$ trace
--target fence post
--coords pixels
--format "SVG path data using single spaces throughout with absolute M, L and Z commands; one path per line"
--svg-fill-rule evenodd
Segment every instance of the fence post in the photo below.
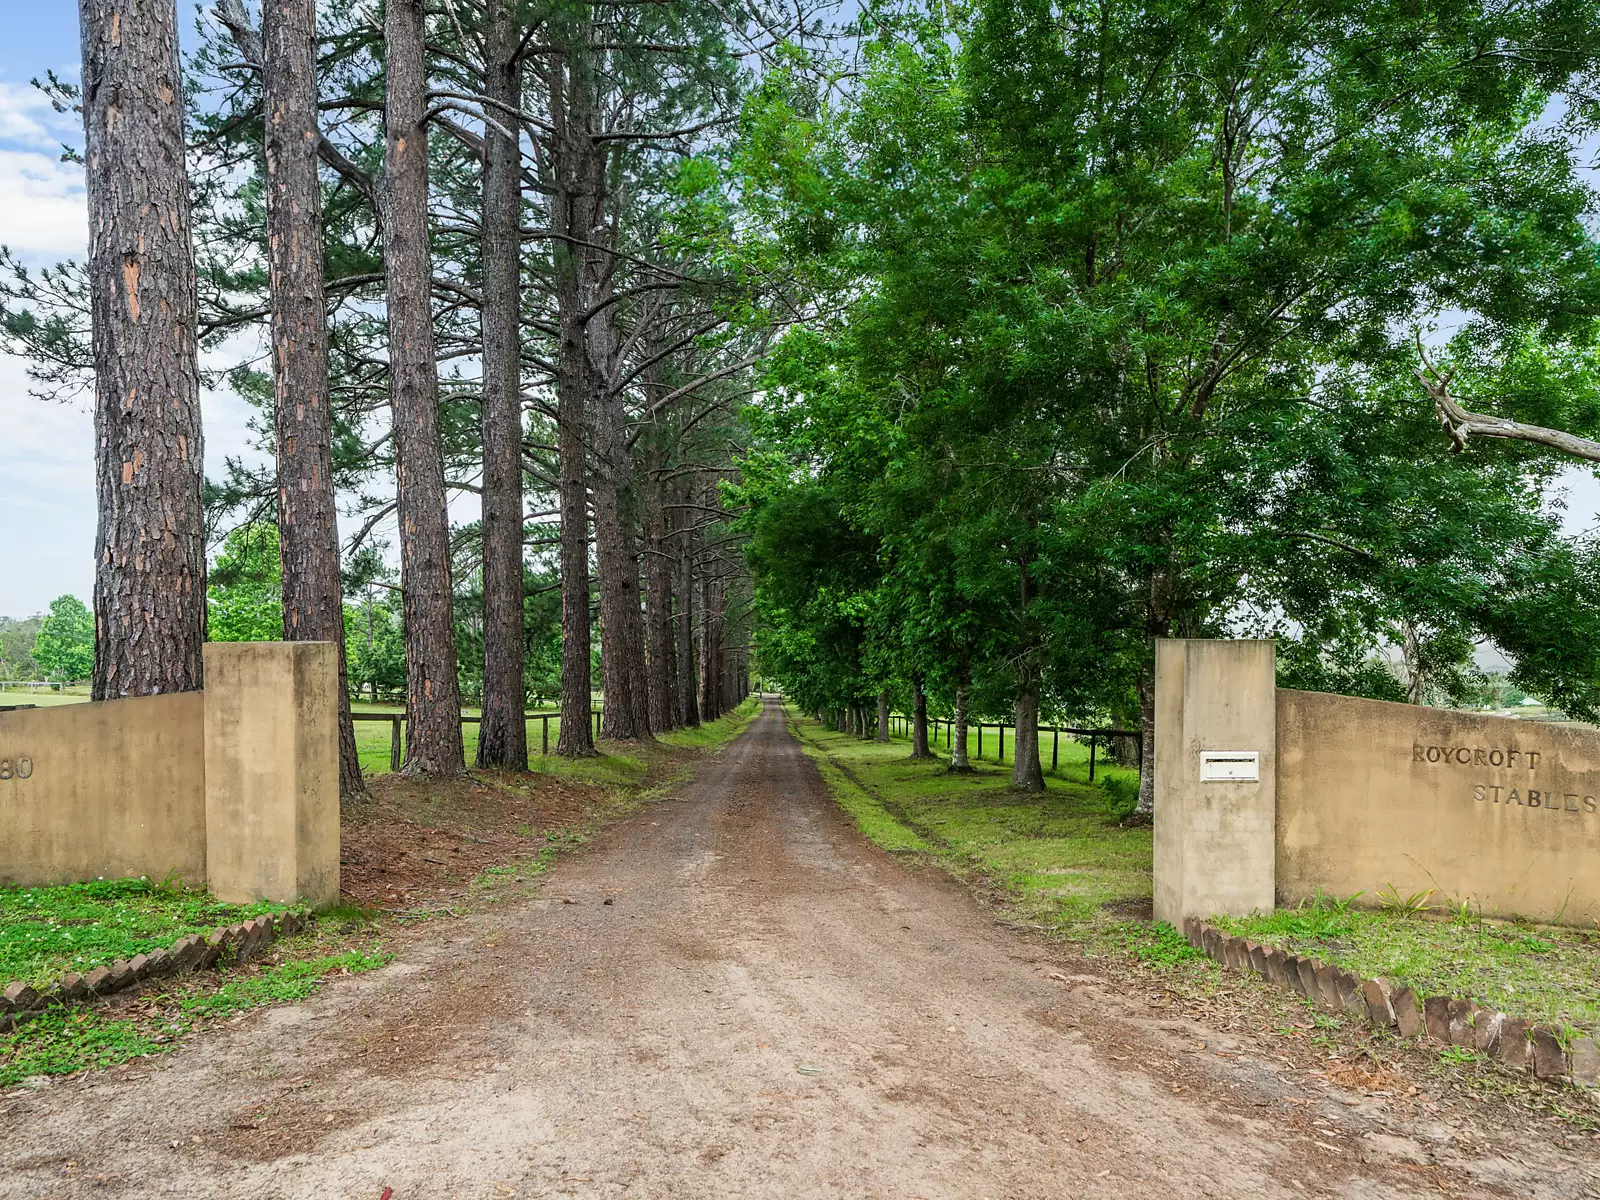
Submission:
M 391 741 L 391 773 L 397 773 L 401 770 L 402 756 L 401 723 L 401 717 L 396 716 L 391 719 L 392 732 Z
M 542 729 L 542 755 L 548 756 L 549 750 L 549 718 L 546 716 L 541 719 Z
M 1053 739 L 1052 750 L 1051 770 L 1053 773 L 1057 771 L 1058 763 L 1059 736 L 1059 727 L 1052 726 Z
M 981 760 L 983 753 L 983 723 L 980 721 L 977 726 L 977 757 Z
M 1091 733 L 1089 747 L 1090 751 L 1089 758 L 1089 782 L 1093 783 L 1095 776 L 1096 746 L 1096 738 Z

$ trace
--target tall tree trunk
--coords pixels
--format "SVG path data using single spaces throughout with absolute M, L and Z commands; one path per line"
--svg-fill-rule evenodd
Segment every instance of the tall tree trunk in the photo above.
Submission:
M 175 0 L 80 0 L 87 191 L 90 235 L 88 272 L 96 388 L 95 406 L 97 525 L 94 600 L 96 643 L 92 690 L 95 699 L 189 691 L 202 687 L 202 647 L 205 637 L 205 535 L 201 493 L 203 462 L 197 357 L 197 305 Z
M 1027 560 L 1024 556 L 1019 568 L 1019 623 L 1020 627 L 1017 688 L 1015 700 L 1015 739 L 1013 761 L 1012 786 L 1027 792 L 1041 792 L 1046 787 L 1038 754 L 1038 725 L 1040 678 L 1038 663 L 1038 638 L 1034 623 L 1032 606 L 1036 591 Z
M 966 657 L 962 655 L 956 686 L 952 727 L 950 772 L 965 773 L 974 771 L 968 759 L 968 732 L 967 728 L 968 712 L 967 706 L 970 672 Z
M 701 686 L 700 713 L 703 721 L 713 721 L 722 714 L 719 686 L 721 675 L 721 606 L 720 583 L 702 576 Z
M 650 726 L 653 730 L 664 731 L 676 726 L 672 680 L 676 651 L 672 637 L 670 561 L 666 550 L 667 536 L 667 521 L 662 484 L 647 475 L 645 485 L 647 492 L 646 540 L 645 544 L 647 637 L 647 672 Z
M 1026 792 L 1039 792 L 1046 789 L 1039 752 L 1038 735 L 1039 701 L 1037 677 L 1031 677 L 1019 687 L 1015 701 L 1015 717 L 1016 723 L 1013 751 L 1014 755 L 1012 785 Z
M 928 759 L 932 757 L 929 747 L 927 716 L 927 703 L 922 678 L 918 676 L 913 679 L 913 698 L 912 751 L 910 757 L 914 759 Z
M 560 331 L 557 372 L 561 592 L 562 596 L 561 721 L 557 752 L 570 758 L 596 754 L 589 715 L 592 702 L 591 634 L 585 429 L 586 353 L 584 342 L 582 283 L 584 250 L 579 231 L 589 227 L 588 200 L 580 183 L 567 129 L 568 83 L 558 60 L 549 73 L 550 112 L 557 131 L 553 138 L 555 187 L 551 202 L 553 228 L 567 235 L 552 242 L 553 270 Z M 574 69 L 570 88 L 582 91 L 586 86 L 581 72 Z
M 619 481 L 618 455 L 627 455 L 626 438 L 611 436 L 611 417 L 605 417 L 596 433 L 596 441 L 609 447 L 597 467 L 593 491 L 597 567 L 599 572 L 605 728 L 609 737 L 628 740 L 648 739 L 651 735 L 648 685 L 645 664 L 644 624 L 641 613 L 629 485 Z
M 486 49 L 486 82 L 492 115 L 505 132 L 493 125 L 485 126 L 486 155 L 483 179 L 482 251 L 483 269 L 483 394 L 481 404 L 483 455 L 482 503 L 484 662 L 482 715 L 476 765 L 520 771 L 528 768 L 525 710 L 524 581 L 520 294 L 521 154 L 516 120 L 508 112 L 521 106 L 519 31 L 513 0 L 493 0 Z
M 675 561 L 677 578 L 676 591 L 679 604 L 676 619 L 678 708 L 680 724 L 687 727 L 697 726 L 700 722 L 697 698 L 697 666 L 695 654 L 695 624 L 696 620 L 694 562 L 694 522 L 687 507 L 679 509 L 681 517 L 678 539 L 678 552 Z M 693 493 L 692 483 L 687 483 L 680 493 L 685 504 Z
M 1138 682 L 1141 737 L 1139 768 L 1140 772 L 1138 798 L 1134 813 L 1145 818 L 1154 818 L 1155 694 L 1153 666 L 1141 669 Z
M 331 641 L 338 647 L 340 794 L 347 801 L 366 797 L 353 731 L 347 676 L 344 614 L 332 457 L 333 424 L 329 389 L 318 151 L 315 0 L 264 0 L 262 11 L 262 65 L 265 119 L 266 215 L 271 291 L 279 541 L 285 641 Z
M 1168 578 L 1163 570 L 1152 571 L 1147 609 L 1147 656 L 1138 678 L 1142 740 L 1138 799 L 1134 815 L 1153 820 L 1154 802 L 1155 711 L 1154 642 L 1170 635 L 1172 626 L 1170 612 Z
M 450 776 L 464 773 L 461 711 L 453 618 L 448 519 L 438 418 L 438 390 L 431 302 L 431 257 L 429 248 L 427 130 L 422 120 L 425 108 L 424 13 L 422 0 L 387 0 L 385 23 L 386 75 L 384 225 L 384 250 L 387 275 L 390 387 L 395 439 L 407 690 L 405 775 Z
M 616 381 L 618 355 L 614 304 L 610 304 L 612 267 L 610 256 L 590 255 L 594 277 L 586 296 L 592 314 L 586 323 L 585 335 L 594 400 L 591 412 L 595 458 L 593 496 L 597 569 L 599 573 L 605 727 L 610 737 L 626 740 L 649 739 L 651 732 L 644 621 L 640 609 L 639 570 L 635 537 L 634 470 L 622 392 Z M 584 235 L 592 241 L 610 237 L 610 230 L 597 212 L 595 224 Z M 593 178 L 604 179 L 603 159 L 597 146 L 592 152 L 599 158 Z
M 888 743 L 890 739 L 890 698 L 889 693 L 886 689 L 879 692 L 877 698 L 877 714 L 876 741 L 880 743 Z
M 564 367 L 558 372 L 559 496 L 561 519 L 559 551 L 562 595 L 560 733 L 556 752 L 571 758 L 596 755 L 589 715 L 592 703 L 591 627 L 585 447 L 581 383 L 570 378 L 573 373 Z M 563 342 L 567 341 L 577 326 L 563 314 Z

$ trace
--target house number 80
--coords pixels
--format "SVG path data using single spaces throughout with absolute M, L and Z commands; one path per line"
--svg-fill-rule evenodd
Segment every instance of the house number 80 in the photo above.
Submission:
M 25 779 L 31 777 L 33 770 L 33 760 L 28 757 L 21 757 L 14 760 L 9 758 L 0 758 L 0 781 L 7 781 L 14 778 Z

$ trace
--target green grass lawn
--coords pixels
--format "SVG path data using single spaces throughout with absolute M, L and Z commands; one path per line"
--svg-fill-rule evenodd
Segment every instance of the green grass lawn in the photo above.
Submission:
M 1600 1029 L 1600 931 L 1585 931 L 1481 919 L 1470 911 L 1450 913 L 1361 910 L 1346 902 L 1321 897 L 1298 907 L 1251 918 L 1214 918 L 1213 924 L 1241 936 L 1326 960 L 1367 978 L 1380 977 L 1413 988 L 1419 996 L 1437 995 L 1466 998 L 1516 1016 L 1555 1026 L 1571 1025 L 1586 1030 Z
M 357 720 L 354 725 L 358 753 L 364 773 L 381 774 L 389 772 L 391 763 L 392 723 L 384 721 L 367 721 Z M 471 764 L 476 758 L 479 727 L 477 722 L 463 723 L 463 738 L 466 763 Z M 542 720 L 527 721 L 527 733 L 530 756 L 539 758 L 542 747 Z M 353 706 L 355 712 L 400 713 L 398 708 L 360 704 Z M 559 739 L 560 717 L 553 717 L 549 722 L 549 747 L 554 750 Z M 477 715 L 476 710 L 465 709 L 464 714 Z M 402 755 L 404 746 L 404 728 L 402 724 Z
M 645 775 L 649 767 L 640 755 L 610 753 L 602 740 L 599 758 L 573 760 L 555 756 L 561 722 L 557 715 L 548 720 L 550 755 L 543 755 L 543 720 L 528 721 L 529 770 L 611 786 L 631 786 Z M 667 746 L 710 748 L 733 737 L 759 709 L 760 698 L 753 696 L 718 721 L 661 735 L 658 740 Z M 355 730 L 358 753 L 364 773 L 374 775 L 390 772 L 392 727 L 389 722 L 356 721 Z M 479 726 L 475 721 L 463 725 L 464 758 L 469 766 L 476 760 Z M 356 711 L 399 711 L 357 704 Z
M 218 903 L 204 890 L 185 890 L 142 879 L 92 881 L 55 887 L 0 888 L 0 985 L 18 979 L 39 987 L 70 971 L 82 972 L 170 944 L 179 938 L 241 921 L 253 916 L 285 910 L 283 905 L 264 903 L 245 906 Z
M 1121 818 L 1136 787 L 1137 772 L 1115 766 L 1108 768 L 1109 784 L 1087 781 L 1087 747 L 1062 739 L 1057 773 L 1048 773 L 1044 795 L 1025 795 L 1010 789 L 1010 768 L 990 758 L 999 748 L 985 737 L 985 761 L 974 758 L 974 774 L 951 775 L 942 756 L 931 762 L 910 761 L 908 740 L 900 735 L 885 745 L 834 732 L 790 711 L 791 722 L 841 804 L 865 835 L 890 850 L 932 855 L 962 872 L 975 873 L 1008 892 L 1020 917 L 1076 939 L 1092 952 L 1110 948 L 1129 949 L 1146 960 L 1177 960 L 1195 955 L 1172 930 L 1140 919 L 1151 899 L 1152 844 L 1149 826 L 1124 825 Z
M 10 688 L 0 692 L 0 707 L 18 705 L 30 705 L 41 708 L 72 704 L 87 703 L 90 698 L 86 691 L 71 691 L 60 693 L 41 690 L 36 692 L 25 689 Z

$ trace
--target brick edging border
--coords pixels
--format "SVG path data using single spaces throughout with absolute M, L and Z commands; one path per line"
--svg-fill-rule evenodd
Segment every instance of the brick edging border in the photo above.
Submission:
M 1418 997 L 1410 987 L 1395 987 L 1383 979 L 1364 979 L 1318 959 L 1293 954 L 1226 933 L 1192 916 L 1183 921 L 1183 933 L 1190 945 L 1229 970 L 1252 971 L 1281 986 L 1287 986 L 1325 1010 L 1348 1015 L 1408 1038 L 1426 1038 L 1475 1050 L 1491 1056 L 1509 1069 L 1545 1080 L 1568 1082 L 1588 1088 L 1600 1088 L 1600 1039 L 1536 1025 L 1464 999 L 1447 997 Z
M 159 976 L 210 969 L 231 950 L 232 962 L 243 962 L 259 956 L 276 938 L 290 936 L 304 928 L 312 919 L 309 913 L 293 911 L 261 916 L 202 935 L 184 936 L 167 948 L 159 948 L 82 973 L 69 972 L 41 990 L 15 980 L 0 993 L 0 1033 L 37 1015 L 53 1004 L 76 1005 L 117 992 Z

